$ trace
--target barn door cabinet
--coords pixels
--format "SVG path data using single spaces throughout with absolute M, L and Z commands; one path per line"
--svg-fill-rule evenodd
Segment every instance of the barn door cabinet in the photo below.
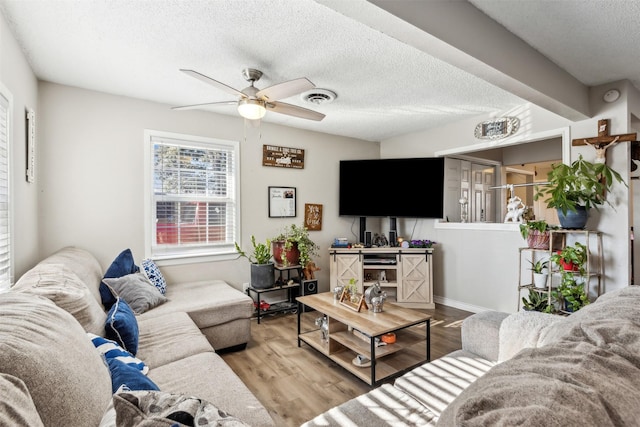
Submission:
M 409 308 L 419 308 L 432 309 L 436 307 L 433 301 L 433 248 L 398 248 L 387 247 L 383 248 L 330 248 L 330 290 L 338 286 L 344 287 L 349 284 L 351 279 L 355 279 L 358 286 L 358 292 L 362 293 L 369 287 L 378 282 L 388 296 L 387 301 Z

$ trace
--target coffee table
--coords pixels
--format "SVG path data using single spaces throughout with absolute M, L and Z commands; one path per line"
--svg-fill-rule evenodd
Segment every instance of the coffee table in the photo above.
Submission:
M 430 320 L 432 316 L 423 312 L 399 306 L 392 303 L 384 303 L 384 312 L 376 313 L 363 309 L 359 313 L 334 300 L 333 292 L 326 292 L 296 298 L 299 306 L 297 315 L 298 323 L 298 347 L 304 342 L 341 366 L 371 386 L 375 386 L 387 378 L 401 374 L 430 360 Z M 310 307 L 327 317 L 328 327 L 327 340 L 323 339 L 321 328 L 302 331 L 301 319 L 302 305 Z M 396 333 L 396 343 L 377 347 L 375 338 L 391 332 Z M 351 362 L 359 353 L 372 361 L 369 368 L 356 366 Z

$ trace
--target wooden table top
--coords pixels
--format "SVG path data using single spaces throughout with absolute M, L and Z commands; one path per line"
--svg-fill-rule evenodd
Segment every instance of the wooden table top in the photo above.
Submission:
M 375 313 L 369 310 L 362 309 L 359 313 L 343 305 L 338 301 L 335 302 L 332 291 L 295 298 L 300 302 L 338 321 L 355 328 L 371 337 L 380 335 L 427 321 L 433 316 L 417 310 L 402 307 L 392 303 L 385 302 L 383 311 L 379 313 Z

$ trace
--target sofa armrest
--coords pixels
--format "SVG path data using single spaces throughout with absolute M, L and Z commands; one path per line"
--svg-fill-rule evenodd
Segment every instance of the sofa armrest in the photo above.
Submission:
M 499 333 L 502 322 L 510 314 L 496 311 L 485 311 L 473 315 L 467 318 L 463 321 L 461 333 L 462 343 L 462 349 L 475 354 L 490 361 L 497 361 L 499 353 Z

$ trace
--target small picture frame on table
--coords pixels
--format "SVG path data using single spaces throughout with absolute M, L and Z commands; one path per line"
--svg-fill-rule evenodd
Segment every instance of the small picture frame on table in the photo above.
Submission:
M 340 303 L 354 311 L 359 312 L 363 309 L 367 310 L 368 308 L 364 298 L 364 294 L 355 293 L 355 294 L 350 293 L 346 287 L 342 293 L 340 299 Z

